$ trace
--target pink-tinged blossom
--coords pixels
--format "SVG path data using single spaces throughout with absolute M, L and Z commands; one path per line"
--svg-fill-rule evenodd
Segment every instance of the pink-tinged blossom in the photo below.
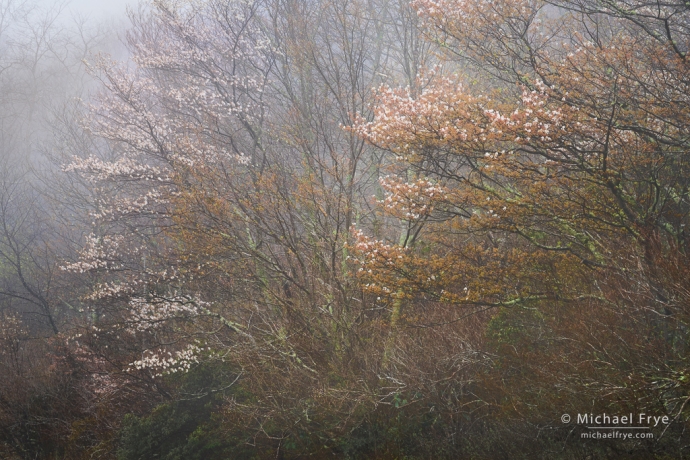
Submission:
M 354 241 L 351 246 L 353 250 L 353 260 L 360 266 L 357 270 L 359 275 L 373 275 L 375 271 L 383 267 L 390 268 L 395 266 L 407 260 L 407 249 L 397 245 L 393 245 L 368 237 L 359 229 L 352 227 L 351 231 Z M 364 286 L 365 290 L 378 293 L 391 294 L 391 288 L 372 282 Z
M 473 96 L 465 91 L 462 83 L 449 78 L 438 78 L 414 98 L 412 88 L 396 88 L 382 87 L 377 94 L 377 103 L 372 121 L 368 122 L 361 117 L 356 118 L 353 130 L 373 144 L 393 151 L 405 157 L 410 155 L 416 145 L 428 137 L 438 138 L 446 142 L 479 142 L 485 136 L 472 110 L 488 100 L 483 96 Z
M 385 208 L 391 214 L 404 220 L 414 221 L 430 215 L 434 208 L 435 203 L 441 202 L 445 199 L 447 194 L 445 189 L 439 185 L 426 178 L 419 179 L 414 182 L 410 183 L 403 181 L 400 177 L 388 175 L 379 179 L 379 183 L 384 190 L 386 196 L 380 202 Z

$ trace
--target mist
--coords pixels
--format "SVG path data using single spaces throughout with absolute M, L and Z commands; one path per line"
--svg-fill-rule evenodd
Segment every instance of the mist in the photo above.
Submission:
M 0 0 L 0 458 L 12 460 L 269 459 L 545 459 L 684 458 L 690 443 L 690 57 L 690 11 L 687 4 L 630 0 L 159 0 L 149 2 L 39 1 Z

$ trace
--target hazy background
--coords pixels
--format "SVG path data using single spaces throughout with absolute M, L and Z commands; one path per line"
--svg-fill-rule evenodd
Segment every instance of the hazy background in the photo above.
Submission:
M 124 17 L 127 5 L 136 6 L 138 0 L 72 0 L 65 2 L 67 11 L 74 14 L 96 21 L 118 19 Z M 37 0 L 39 5 L 49 6 L 55 3 L 53 0 Z

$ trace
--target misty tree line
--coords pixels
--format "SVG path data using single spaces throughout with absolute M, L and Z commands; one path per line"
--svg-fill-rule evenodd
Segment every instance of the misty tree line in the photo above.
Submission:
M 682 458 L 686 453 L 688 409 L 688 235 L 690 180 L 688 165 L 690 11 L 685 3 L 501 0 L 497 2 L 448 0 L 254 0 L 158 1 L 129 14 L 129 26 L 118 34 L 78 21 L 65 25 L 60 5 L 43 9 L 15 0 L 0 1 L 0 150 L 0 456 L 7 458 L 565 458 Z M 654 430 L 654 438 L 600 441 L 580 440 L 587 427 L 561 421 L 563 413 L 643 413 L 668 416 L 669 424 Z

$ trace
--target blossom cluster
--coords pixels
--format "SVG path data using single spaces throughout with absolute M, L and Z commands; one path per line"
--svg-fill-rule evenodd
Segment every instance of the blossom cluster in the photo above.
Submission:
M 156 377 L 179 372 L 186 372 L 190 369 L 192 365 L 199 362 L 199 356 L 202 350 L 198 345 L 190 344 L 185 349 L 172 352 L 169 351 L 160 353 L 149 352 L 143 356 L 141 360 L 137 360 L 130 364 L 129 371 L 150 369 L 154 371 Z
M 99 237 L 92 233 L 85 238 L 85 243 L 79 253 L 79 259 L 73 263 L 68 263 L 60 267 L 62 270 L 80 273 L 104 269 L 111 270 L 120 270 L 124 268 L 123 257 L 123 250 L 129 253 L 136 252 L 137 248 L 128 248 L 125 235 L 106 235 Z
M 8 353 L 12 347 L 12 345 L 16 345 L 22 339 L 28 335 L 28 331 L 24 328 L 21 320 L 18 315 L 14 314 L 4 313 L 0 318 L 0 355 L 4 355 Z
M 141 23 L 129 33 L 131 61 L 122 64 L 100 55 L 90 64 L 91 71 L 98 74 L 104 89 L 87 108 L 82 124 L 89 133 L 108 142 L 113 159 L 93 156 L 73 158 L 62 170 L 78 175 L 95 186 L 92 216 L 94 231 L 85 240 L 76 260 L 63 264 L 62 269 L 76 273 L 99 272 L 99 281 L 83 299 L 97 308 L 109 302 L 125 307 L 124 320 L 129 333 L 150 332 L 169 320 L 196 318 L 207 306 L 201 299 L 177 294 L 164 299 L 151 296 L 151 284 L 180 281 L 177 256 L 166 257 L 176 249 L 160 247 L 145 252 L 152 230 L 173 226 L 175 213 L 191 177 L 204 167 L 227 171 L 233 168 L 244 170 L 251 165 L 247 152 L 254 145 L 249 133 L 263 107 L 265 53 L 271 46 L 252 18 L 256 11 L 246 2 L 231 2 L 221 10 L 203 2 L 195 8 L 157 1 L 146 24 Z M 148 34 L 149 26 L 157 31 L 155 38 Z
M 430 137 L 443 139 L 445 141 L 480 141 L 482 136 L 482 128 L 475 125 L 479 121 L 474 109 L 487 98 L 480 96 L 472 96 L 465 91 L 462 83 L 446 77 L 440 77 L 415 97 L 412 88 L 392 88 L 384 86 L 378 90 L 376 107 L 373 121 L 369 122 L 360 117 L 355 120 L 354 131 L 375 145 L 395 151 L 406 157 L 418 143 Z
M 535 80 L 533 89 L 523 88 L 521 99 L 521 106 L 515 109 L 511 114 L 507 115 L 498 110 L 486 109 L 484 113 L 492 124 L 492 129 L 499 134 L 517 134 L 513 141 L 518 143 L 531 141 L 533 137 L 544 142 L 550 142 L 554 133 L 566 131 L 564 109 L 562 105 L 555 107 L 550 107 L 549 102 L 553 100 L 550 90 L 541 80 Z
M 177 318 L 189 318 L 199 315 L 209 304 L 197 298 L 182 296 L 174 296 L 170 298 L 146 298 L 134 297 L 130 299 L 129 304 L 130 320 L 133 326 L 132 331 L 136 330 L 143 331 L 155 328 L 169 320 Z
M 469 27 L 480 29 L 487 26 L 496 29 L 500 27 L 499 20 L 506 17 L 510 21 L 517 22 L 518 13 L 526 13 L 534 9 L 529 0 L 513 0 L 509 2 L 505 2 L 486 0 L 412 0 L 411 5 L 416 11 L 423 25 L 431 30 L 437 30 L 443 33 Z
M 446 197 L 446 190 L 441 186 L 433 182 L 427 178 L 422 178 L 410 183 L 403 181 L 400 177 L 388 175 L 379 179 L 379 183 L 386 193 L 386 197 L 380 202 L 386 209 L 401 218 L 409 220 L 416 220 L 428 216 L 432 211 L 436 202 L 443 201 Z
M 375 239 L 368 237 L 359 229 L 353 227 L 351 231 L 354 241 L 352 247 L 355 260 L 359 267 L 357 272 L 360 277 L 364 278 L 369 281 L 363 286 L 365 290 L 378 295 L 384 295 L 389 296 L 395 293 L 392 290 L 383 279 L 377 279 L 376 275 L 380 273 L 380 268 L 390 269 L 403 263 L 408 259 L 407 249 L 397 245 L 391 245 Z
M 96 157 L 92 156 L 85 158 L 74 156 L 71 162 L 63 167 L 63 171 L 68 172 L 76 171 L 82 173 L 82 176 L 93 182 L 100 182 L 106 180 L 118 179 L 122 181 L 133 180 L 160 181 L 170 181 L 169 177 L 156 167 L 136 161 L 132 158 L 126 157 L 122 157 L 114 161 L 104 161 Z

